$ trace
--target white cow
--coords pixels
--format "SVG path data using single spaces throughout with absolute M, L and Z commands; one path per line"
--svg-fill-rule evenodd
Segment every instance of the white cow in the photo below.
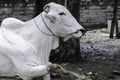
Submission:
M 85 32 L 83 27 L 78 23 L 66 8 L 58 4 L 54 3 L 49 3 L 44 7 L 44 11 L 38 15 L 38 16 L 31 20 L 26 22 L 23 22 L 17 19 L 13 18 L 8 18 L 3 20 L 1 25 L 0 34 L 0 76 L 12 76 L 16 75 L 20 76 L 23 80 L 30 80 L 34 77 L 46 75 L 44 78 L 45 79 L 49 80 L 50 78 L 50 77 L 47 70 L 49 65 L 50 65 L 49 58 L 50 53 L 51 49 L 53 49 L 57 48 L 59 44 L 58 39 L 59 36 L 64 38 L 65 41 L 73 37 L 77 37 L 75 38 L 81 37 L 84 33 Z

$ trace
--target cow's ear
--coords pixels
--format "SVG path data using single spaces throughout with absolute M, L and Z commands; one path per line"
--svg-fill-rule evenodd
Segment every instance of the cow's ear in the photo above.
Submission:
M 46 4 L 43 8 L 43 12 L 44 10 L 47 14 L 50 10 L 50 5 Z
M 46 13 L 46 17 L 53 23 L 57 23 L 61 21 L 61 19 L 59 15 L 58 16 L 57 12 L 51 9 L 51 5 L 55 3 L 49 3 L 51 4 L 47 4 L 43 7 L 43 11 L 47 12 Z

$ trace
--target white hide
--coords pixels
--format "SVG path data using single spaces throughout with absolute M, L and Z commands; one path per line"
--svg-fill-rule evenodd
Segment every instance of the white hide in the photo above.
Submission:
M 78 37 L 82 36 L 82 32 L 79 31 L 77 34 L 66 35 L 73 32 L 74 32 L 79 29 L 82 29 L 82 25 L 81 27 L 78 23 L 72 16 L 66 8 L 58 4 L 53 3 L 49 3 L 50 9 L 48 13 L 44 12 L 44 11 L 39 15 L 33 19 L 29 21 L 25 22 L 23 22 L 17 19 L 13 18 L 8 18 L 4 20 L 3 21 L 1 25 L 0 34 L 0 76 L 11 76 L 18 75 L 24 80 L 31 80 L 33 77 L 40 76 L 44 75 L 48 73 L 47 70 L 49 63 L 50 65 L 49 58 L 49 57 L 51 49 L 53 49 L 57 48 L 59 44 L 58 39 L 58 37 L 54 36 L 53 35 L 46 27 L 42 19 L 41 20 L 41 15 L 42 15 L 45 22 L 48 26 L 54 33 L 55 35 L 59 36 L 63 36 L 67 40 L 72 37 Z M 60 15 L 58 14 L 62 12 L 63 12 L 67 15 Z M 48 34 L 52 35 L 53 36 L 45 35 Z M 50 21 L 54 19 L 56 20 L 54 21 Z M 42 30 L 43 32 L 39 31 Z M 46 34 L 42 33 L 45 32 Z M 36 25 L 35 23 L 36 21 Z

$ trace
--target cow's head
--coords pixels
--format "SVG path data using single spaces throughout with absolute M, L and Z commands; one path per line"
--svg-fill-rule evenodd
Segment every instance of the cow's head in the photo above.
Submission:
M 46 23 L 50 26 L 49 27 L 54 34 L 58 36 L 65 37 L 65 40 L 67 40 L 72 37 L 74 37 L 78 38 L 82 36 L 83 34 L 84 36 L 85 30 L 76 20 L 67 9 L 63 6 L 52 2 L 53 3 L 50 3 L 44 6 L 43 10 L 45 11 L 43 13 L 47 20 L 48 18 L 49 22 Z

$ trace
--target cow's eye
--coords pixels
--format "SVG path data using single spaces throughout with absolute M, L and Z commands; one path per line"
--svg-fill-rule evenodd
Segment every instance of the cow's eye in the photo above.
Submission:
M 63 12 L 62 12 L 58 14 L 62 16 L 63 15 L 67 15 Z

